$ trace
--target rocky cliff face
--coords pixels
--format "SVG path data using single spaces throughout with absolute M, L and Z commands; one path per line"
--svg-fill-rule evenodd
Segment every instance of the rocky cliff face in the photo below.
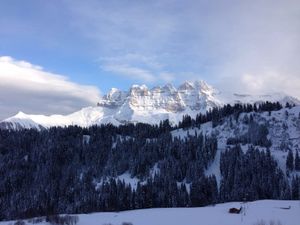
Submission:
M 205 111 L 210 108 L 220 106 L 221 102 L 217 98 L 215 89 L 214 89 L 203 81 L 192 82 L 186 82 L 181 85 L 176 89 L 173 85 L 169 84 L 162 87 L 158 86 L 151 89 L 144 85 L 133 85 L 129 91 L 121 91 L 117 89 L 113 88 L 111 90 L 108 94 L 104 95 L 102 100 L 98 104 L 98 106 L 114 108 L 127 104 L 134 110 L 165 110 L 168 112 L 181 112 L 186 110 L 190 110 Z

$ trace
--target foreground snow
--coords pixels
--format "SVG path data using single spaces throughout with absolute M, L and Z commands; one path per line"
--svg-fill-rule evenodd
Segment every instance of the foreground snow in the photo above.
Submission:
M 125 222 L 129 222 L 135 225 L 199 225 L 203 224 L 208 225 L 254 225 L 263 220 L 268 224 L 272 221 L 276 224 L 289 225 L 299 225 L 300 219 L 300 201 L 263 200 L 259 201 L 251 202 L 245 204 L 236 202 L 230 203 L 218 204 L 214 206 L 210 206 L 197 208 L 167 208 L 147 209 L 127 211 L 116 213 L 102 213 L 82 214 L 78 215 L 79 219 L 78 225 L 102 225 L 107 224 L 116 225 L 120 225 Z M 240 214 L 229 214 L 228 212 L 229 208 L 234 207 L 238 208 L 242 206 L 246 209 Z M 0 225 L 4 225 L 13 224 L 11 220 L 6 222 L 0 222 Z M 48 223 L 40 223 L 37 225 L 45 225 Z

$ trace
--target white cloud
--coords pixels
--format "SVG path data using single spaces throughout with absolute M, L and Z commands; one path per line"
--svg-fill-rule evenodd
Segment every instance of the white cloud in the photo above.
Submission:
M 119 76 L 124 76 L 129 79 L 146 83 L 152 83 L 161 80 L 165 82 L 172 82 L 174 79 L 174 75 L 164 70 L 164 65 L 158 62 L 156 58 L 139 54 L 133 53 L 129 53 L 121 56 L 107 57 L 103 57 L 99 59 L 101 66 L 101 68 L 105 71 L 113 73 Z
M 42 67 L 34 65 L 25 61 L 19 61 L 7 56 L 2 56 L 0 59 L 0 119 L 10 116 L 19 111 L 23 111 L 27 113 L 43 113 L 47 114 L 58 113 L 69 113 L 79 109 L 84 106 L 95 105 L 100 97 L 100 92 L 96 87 L 81 85 L 68 80 L 66 76 L 60 75 L 45 71 Z
M 243 88 L 244 86 L 244 91 L 251 93 L 258 93 L 275 92 L 279 92 L 288 93 L 296 97 L 300 98 L 300 92 L 299 94 L 300 86 L 300 76 L 287 75 L 285 76 L 281 74 L 274 72 L 266 72 L 268 73 L 260 74 L 245 74 L 241 76 L 240 83 Z
M 158 62 L 158 59 L 152 56 L 147 56 L 143 54 L 132 53 L 128 53 L 120 56 L 102 57 L 99 58 L 99 62 L 102 64 L 125 64 L 123 63 L 130 64 L 142 64 L 148 67 L 156 69 L 161 69 L 163 68 L 163 64 Z
M 139 80 L 147 82 L 151 82 L 155 81 L 155 76 L 150 72 L 144 69 L 139 68 L 124 64 L 112 64 L 108 65 L 105 65 L 103 68 L 107 71 L 115 73 L 119 75 L 125 76 L 128 78 L 135 80 Z
M 174 75 L 168 72 L 157 72 L 137 67 L 132 66 L 129 64 L 108 64 L 102 67 L 106 71 L 114 73 L 120 76 L 124 76 L 130 79 L 137 81 L 137 80 L 141 82 L 148 83 L 152 83 L 161 80 L 165 82 L 170 82 L 174 81 Z
M 217 84 L 219 89 L 246 90 L 253 92 L 260 90 L 269 91 L 275 89 L 280 89 L 291 94 L 300 95 L 298 85 L 294 83 L 299 77 L 300 65 L 299 61 L 300 55 L 300 5 L 298 0 L 275 1 L 271 0 L 262 1 L 258 0 L 249 1 L 229 0 L 216 2 L 212 1 L 197 1 L 193 0 L 181 1 L 176 0 L 142 1 L 132 3 L 124 2 L 104 2 L 93 0 L 87 2 L 64 0 L 75 18 L 72 24 L 84 36 L 93 42 L 101 54 L 106 57 L 121 55 L 126 55 L 130 60 L 115 67 L 127 66 L 114 72 L 130 77 L 129 71 L 131 67 L 133 74 L 140 74 L 141 76 L 132 75 L 132 79 L 140 78 L 150 82 L 154 80 L 161 82 L 164 77 L 160 75 L 165 72 L 172 72 L 172 80 L 178 82 L 189 77 L 180 75 L 184 72 L 203 75 L 197 79 L 203 79 L 212 84 Z M 154 61 L 164 66 L 154 69 L 145 64 L 136 64 L 136 61 Z M 249 83 L 244 81 L 248 79 L 246 74 L 256 78 Z M 277 74 L 278 83 L 270 74 Z

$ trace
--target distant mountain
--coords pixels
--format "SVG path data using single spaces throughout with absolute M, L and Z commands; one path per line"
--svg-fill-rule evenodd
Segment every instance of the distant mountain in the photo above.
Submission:
M 283 105 L 286 105 L 286 103 L 294 104 L 296 105 L 300 105 L 300 100 L 294 97 L 286 95 L 282 93 L 271 93 L 262 95 L 258 95 L 240 94 L 234 93 L 232 96 L 232 102 L 239 103 L 251 103 L 251 104 L 255 103 L 259 103 L 267 101 L 272 102 L 279 102 Z
M 47 128 L 54 126 L 61 126 L 76 125 L 85 127 L 93 125 L 111 123 L 115 125 L 124 124 L 130 122 L 140 122 L 152 124 L 156 124 L 163 120 L 168 119 L 171 123 L 176 124 L 182 119 L 183 115 L 187 114 L 194 118 L 199 113 L 203 113 L 212 108 L 221 106 L 227 103 L 255 103 L 265 101 L 269 101 L 273 102 L 278 101 L 283 104 L 287 102 L 293 104 L 300 105 L 300 101 L 293 97 L 278 93 L 266 95 L 253 96 L 253 95 L 236 94 L 224 95 L 203 81 L 197 81 L 193 82 L 185 82 L 176 89 L 171 83 L 164 86 L 158 86 L 150 89 L 145 85 L 134 85 L 127 91 L 123 91 L 113 88 L 105 95 L 102 98 L 95 107 L 87 107 L 68 115 L 52 115 L 48 116 L 42 115 L 30 115 L 20 112 L 14 116 L 6 119 L 0 122 L 0 128 L 9 129 L 34 128 L 40 129 Z

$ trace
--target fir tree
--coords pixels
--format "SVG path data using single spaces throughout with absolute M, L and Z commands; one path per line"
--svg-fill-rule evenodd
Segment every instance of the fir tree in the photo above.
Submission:
M 297 150 L 296 152 L 295 159 L 295 163 L 294 167 L 296 171 L 300 171 L 300 158 Z
M 286 161 L 286 166 L 287 170 L 292 171 L 293 171 L 294 167 L 294 158 L 292 150 L 289 150 Z
M 300 177 L 296 176 L 297 177 L 293 177 L 292 182 L 292 198 L 293 200 L 297 200 L 300 199 Z

